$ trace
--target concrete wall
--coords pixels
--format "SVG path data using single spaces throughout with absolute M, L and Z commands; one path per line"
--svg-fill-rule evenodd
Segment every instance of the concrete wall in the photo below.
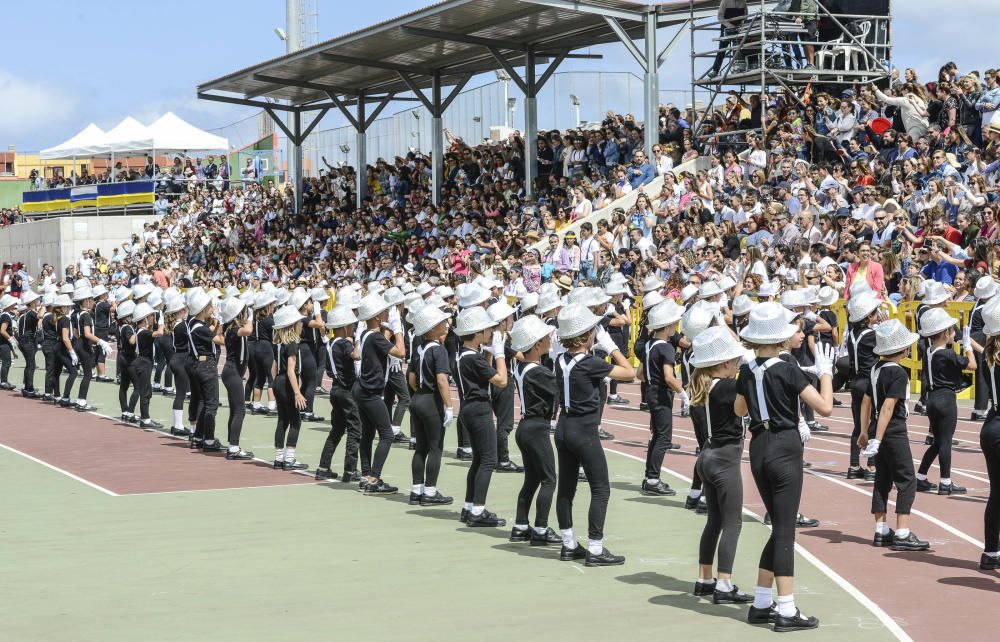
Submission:
M 146 216 L 66 217 L 47 219 L 0 228 L 0 259 L 4 262 L 25 262 L 34 275 L 39 271 L 43 263 L 51 263 L 59 274 L 64 274 L 64 267 L 76 263 L 84 249 L 99 250 L 102 256 L 110 257 L 114 248 L 129 240 L 133 233 L 141 233 L 144 223 L 153 221 L 157 218 L 151 214 Z

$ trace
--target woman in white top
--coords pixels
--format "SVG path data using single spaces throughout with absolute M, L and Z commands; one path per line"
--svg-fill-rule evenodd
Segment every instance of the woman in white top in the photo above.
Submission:
M 573 199 L 574 215 L 573 215 L 575 221 L 589 216 L 593 210 L 593 205 L 591 200 L 593 193 L 588 194 L 588 189 L 582 186 L 577 186 L 573 191 L 574 201 Z
M 653 149 L 654 159 L 654 165 L 658 176 L 661 176 L 672 170 L 674 165 L 672 157 L 668 154 L 663 153 L 661 145 L 654 145 Z
M 826 118 L 827 124 L 830 130 L 830 137 L 840 146 L 846 146 L 848 141 L 853 137 L 856 120 L 853 105 L 850 101 L 843 100 L 840 104 L 840 106 L 835 119 Z
M 760 276 L 763 283 L 769 283 L 770 281 L 765 262 L 759 248 L 755 245 L 747 247 L 747 252 L 746 263 L 749 267 L 748 273 L 752 274 L 756 274 Z
M 902 88 L 902 97 L 892 97 L 885 94 L 875 85 L 870 85 L 877 99 L 883 103 L 899 108 L 904 128 L 914 141 L 928 134 L 928 115 L 926 102 L 918 96 L 913 85 L 907 83 Z

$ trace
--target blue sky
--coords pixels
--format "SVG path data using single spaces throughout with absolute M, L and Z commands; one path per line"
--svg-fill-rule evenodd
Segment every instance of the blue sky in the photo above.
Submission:
M 4 56 L 0 58 L 0 150 L 12 144 L 21 150 L 34 150 L 59 144 L 93 121 L 106 130 L 130 114 L 147 124 L 168 110 L 203 128 L 217 128 L 255 113 L 251 109 L 197 100 L 194 88 L 198 83 L 282 54 L 285 46 L 273 33 L 274 26 L 284 26 L 284 0 L 176 0 L 165 2 L 105 0 L 97 4 L 65 0 L 49 0 L 42 5 L 26 2 L 5 2 Z M 954 59 L 962 71 L 1000 65 L 987 55 L 1000 17 L 1000 3 L 990 0 L 963 0 L 945 5 L 950 13 L 942 16 L 940 0 L 895 0 L 894 36 L 897 66 L 913 66 L 929 81 L 943 62 Z M 362 4 L 343 0 L 318 0 L 320 40 L 331 38 L 427 5 L 431 0 L 381 0 Z M 638 71 L 636 64 L 619 44 L 594 50 L 605 55 L 602 61 L 568 61 L 560 70 Z M 689 84 L 689 60 L 683 44 L 661 70 L 661 89 Z M 344 124 L 338 113 L 329 115 L 321 128 Z

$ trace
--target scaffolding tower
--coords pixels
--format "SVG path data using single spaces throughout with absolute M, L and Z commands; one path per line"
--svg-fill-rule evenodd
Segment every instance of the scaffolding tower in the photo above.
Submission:
M 746 14 L 734 28 L 728 28 L 716 17 L 697 17 L 691 4 L 691 56 L 692 96 L 698 88 L 708 93 L 705 109 L 698 115 L 694 131 L 701 137 L 717 137 L 720 133 L 700 134 L 705 118 L 711 116 L 719 98 L 735 91 L 741 96 L 759 92 L 762 107 L 759 127 L 726 131 L 728 139 L 766 129 L 768 94 L 781 91 L 801 104 L 807 87 L 817 91 L 834 91 L 883 81 L 889 77 L 892 68 L 891 7 L 890 1 L 858 3 L 880 13 L 831 13 L 825 0 L 818 0 L 819 18 L 824 28 L 818 32 L 809 28 L 809 18 L 803 14 L 776 10 L 780 3 L 775 0 L 749 0 Z M 695 75 L 698 61 L 708 59 L 719 65 L 716 74 L 710 69 L 698 79 Z M 696 47 L 696 37 L 699 33 L 711 38 L 712 49 L 700 52 Z M 807 65 L 805 53 L 808 45 L 813 51 L 813 65 Z

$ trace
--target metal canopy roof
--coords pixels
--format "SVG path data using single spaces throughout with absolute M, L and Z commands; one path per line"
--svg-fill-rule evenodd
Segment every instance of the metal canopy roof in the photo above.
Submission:
M 629 19 L 654 7 L 660 27 L 683 23 L 689 16 L 690 0 L 645 3 L 626 0 L 445 0 L 437 4 L 227 75 L 198 86 L 198 94 L 224 92 L 244 100 L 262 97 L 287 101 L 293 108 L 327 99 L 327 92 L 354 97 L 362 90 L 366 93 L 404 93 L 413 89 L 398 73 L 405 72 L 414 85 L 420 89 L 431 87 L 433 74 L 440 73 L 441 86 L 462 84 L 469 75 L 502 69 L 489 47 L 497 51 L 513 66 L 523 66 L 529 46 L 539 58 L 555 57 L 559 52 L 618 41 L 618 37 L 604 16 L 617 19 L 621 27 L 632 39 L 643 37 L 643 24 Z M 717 9 L 720 0 L 694 0 L 694 10 Z M 601 9 L 601 14 L 576 10 L 578 6 Z

